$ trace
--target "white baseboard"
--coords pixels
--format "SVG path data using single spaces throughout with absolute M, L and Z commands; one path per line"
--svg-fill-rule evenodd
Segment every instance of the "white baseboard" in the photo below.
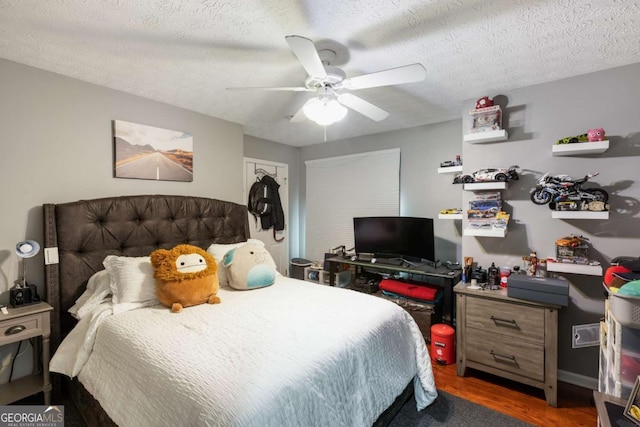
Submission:
M 582 375 L 567 371 L 562 370 L 558 370 L 558 381 L 564 382 L 588 389 L 594 390 L 598 390 L 598 379 Z

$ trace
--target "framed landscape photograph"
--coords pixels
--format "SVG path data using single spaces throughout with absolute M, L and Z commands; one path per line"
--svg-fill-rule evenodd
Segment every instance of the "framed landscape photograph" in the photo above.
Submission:
M 193 181 L 193 139 L 191 135 L 184 132 L 165 129 L 122 121 L 114 119 L 113 123 L 114 145 L 114 177 L 121 178 L 189 182 Z
M 640 402 L 638 394 L 640 387 L 640 375 L 636 379 L 635 383 L 624 410 L 624 415 L 629 419 L 635 423 L 636 425 L 640 425 Z

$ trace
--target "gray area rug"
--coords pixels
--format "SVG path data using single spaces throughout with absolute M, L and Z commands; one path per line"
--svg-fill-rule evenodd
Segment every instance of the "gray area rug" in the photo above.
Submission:
M 412 396 L 404 405 L 389 425 L 391 427 L 434 426 L 447 426 L 482 427 L 486 426 L 497 427 L 523 427 L 532 425 L 517 419 L 442 391 L 438 391 L 439 396 L 430 406 L 419 412 L 416 409 L 415 400 Z

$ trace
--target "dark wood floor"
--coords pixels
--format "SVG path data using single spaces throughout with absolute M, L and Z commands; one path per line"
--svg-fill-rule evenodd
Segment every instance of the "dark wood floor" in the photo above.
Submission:
M 543 390 L 534 388 L 468 368 L 465 377 L 457 377 L 456 364 L 443 366 L 434 364 L 433 368 L 436 385 L 438 389 L 503 413 L 537 426 L 584 426 L 593 427 L 597 426 L 597 415 L 593 399 L 593 391 L 565 383 L 558 383 L 558 408 L 547 406 Z

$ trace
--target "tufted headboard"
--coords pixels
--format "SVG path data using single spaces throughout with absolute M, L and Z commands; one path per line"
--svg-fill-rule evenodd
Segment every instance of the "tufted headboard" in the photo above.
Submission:
M 52 349 L 56 349 L 61 340 L 77 322 L 66 312 L 85 289 L 88 279 L 96 272 L 103 269 L 102 262 L 107 255 L 144 256 L 159 248 L 168 249 L 178 244 L 188 243 L 206 249 L 211 243 L 235 243 L 245 241 L 249 238 L 247 206 L 213 199 L 184 196 L 142 195 L 83 200 L 69 203 L 44 205 L 44 248 L 58 248 L 59 263 L 45 266 L 45 277 L 47 302 L 54 307 L 51 337 Z

